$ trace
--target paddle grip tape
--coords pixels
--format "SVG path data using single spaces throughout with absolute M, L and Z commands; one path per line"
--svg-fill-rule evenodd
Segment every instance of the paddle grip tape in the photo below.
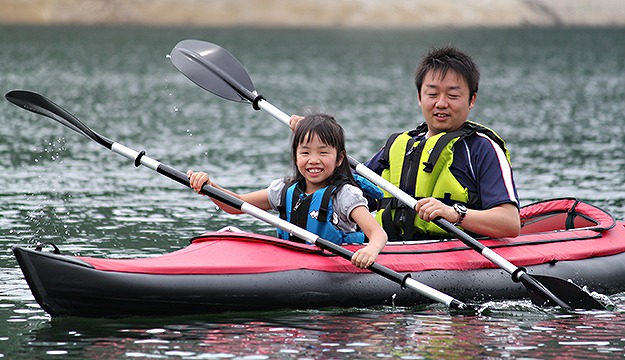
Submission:
M 142 152 L 141 150 L 135 159 L 134 162 L 135 167 L 139 167 L 141 164 L 141 159 L 146 153 L 145 149 L 144 151 L 143 149 Z
M 527 272 L 525 268 L 521 267 L 519 267 L 511 273 L 513 282 L 520 282 L 520 273 L 525 273 Z
M 254 110 L 258 111 L 261 109 L 259 105 L 259 103 L 261 100 L 265 100 L 265 98 L 261 95 L 259 95 L 255 97 L 255 98 L 252 102 L 252 106 Z

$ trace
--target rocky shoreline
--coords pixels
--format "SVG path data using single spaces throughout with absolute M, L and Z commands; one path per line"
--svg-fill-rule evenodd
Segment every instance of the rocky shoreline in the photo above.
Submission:
M 384 0 L 260 0 L 54 0 L 0 0 L 0 24 L 22 24 L 45 25 L 67 24 L 90 25 L 212 26 L 285 27 L 438 27 L 442 26 L 465 27 L 538 26 L 625 26 L 625 0 L 475 0 L 468 2 L 461 0 Z

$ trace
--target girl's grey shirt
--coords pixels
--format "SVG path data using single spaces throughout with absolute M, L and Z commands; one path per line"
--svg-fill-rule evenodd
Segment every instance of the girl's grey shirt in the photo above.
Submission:
M 336 224 L 339 230 L 346 232 L 352 232 L 357 230 L 357 223 L 352 220 L 349 216 L 354 209 L 359 206 L 363 206 L 367 207 L 367 201 L 361 189 L 350 184 L 344 184 L 334 195 L 332 199 L 332 203 L 334 211 L 334 216 L 338 216 L 338 224 Z M 268 188 L 268 199 L 273 210 L 277 210 L 281 204 L 282 198 L 282 192 L 286 184 L 284 178 L 272 181 Z

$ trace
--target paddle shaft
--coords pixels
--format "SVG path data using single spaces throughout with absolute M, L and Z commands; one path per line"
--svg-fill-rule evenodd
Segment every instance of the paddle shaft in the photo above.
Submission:
M 73 130 L 97 142 L 108 149 L 133 161 L 136 167 L 142 165 L 181 184 L 190 187 L 189 179 L 186 174 L 145 155 L 145 151 L 139 152 L 121 144 L 108 139 L 91 130 L 73 115 L 41 95 L 27 91 L 13 91 L 6 94 L 6 99 L 27 110 L 52 118 Z M 351 261 L 353 252 L 341 246 L 337 245 L 289 222 L 267 212 L 232 195 L 210 185 L 204 185 L 200 191 L 204 194 L 289 233 L 316 245 L 321 248 Z M 395 282 L 437 302 L 447 305 L 451 308 L 462 309 L 467 308 L 465 304 L 454 298 L 413 279 L 409 275 L 403 275 L 378 263 L 373 263 L 368 269 L 373 272 Z
M 339 245 L 335 244 L 289 222 L 280 218 L 219 189 L 209 185 L 204 185 L 201 191 L 206 195 L 287 232 L 316 245 L 321 248 L 351 261 L 353 252 Z M 412 279 L 407 275 L 402 275 L 393 270 L 378 263 L 374 263 L 367 268 L 373 272 L 397 283 L 403 287 L 407 287 L 435 301 L 457 309 L 466 308 L 465 304 L 448 295 Z M 135 161 L 135 164 L 139 163 L 185 186 L 190 187 L 189 179 L 186 174 L 167 165 L 163 164 L 136 151 L 114 142 L 110 150 Z
M 258 94 L 245 68 L 226 50 L 214 44 L 196 40 L 183 40 L 176 45 L 171 54 L 171 61 L 184 75 L 204 89 L 218 96 L 231 101 L 251 103 L 255 110 L 263 109 L 279 120 L 288 125 L 290 117 L 271 104 Z M 513 281 L 521 281 L 529 292 L 531 300 L 540 305 L 548 303 L 553 303 L 567 309 L 572 307 L 553 293 L 556 292 L 578 308 L 591 309 L 603 309 L 605 308 L 587 293 L 562 279 L 544 276 L 539 277 L 544 280 L 549 278 L 551 290 L 547 289 L 545 285 L 525 272 L 525 270 L 514 265 L 442 218 L 432 220 L 435 224 L 456 236 L 464 243 L 481 254 L 489 260 L 511 274 Z M 354 159 L 348 156 L 349 163 L 357 172 L 377 185 L 410 207 L 415 208 L 417 200 L 412 197 Z

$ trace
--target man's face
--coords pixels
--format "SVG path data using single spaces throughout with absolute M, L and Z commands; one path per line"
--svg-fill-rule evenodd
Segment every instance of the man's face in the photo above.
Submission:
M 475 94 L 469 100 L 469 89 L 466 80 L 458 75 L 455 71 L 451 70 L 442 79 L 439 72 L 428 72 L 425 76 L 419 95 L 419 103 L 428 126 L 430 137 L 441 132 L 449 132 L 459 129 L 467 119 L 470 110 L 473 106 L 475 102 L 477 94 Z

